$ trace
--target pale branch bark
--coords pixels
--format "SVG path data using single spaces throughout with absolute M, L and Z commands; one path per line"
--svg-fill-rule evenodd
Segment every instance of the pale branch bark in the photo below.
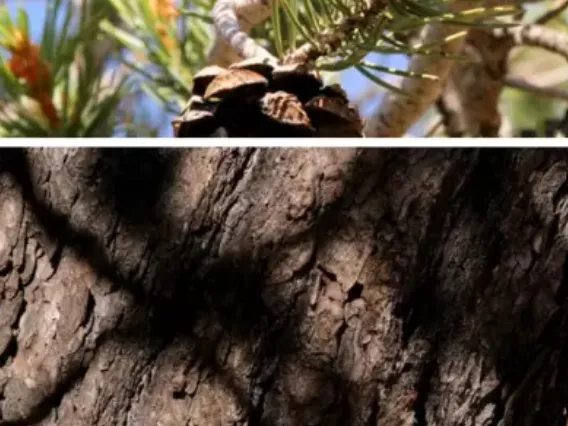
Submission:
M 499 135 L 502 122 L 499 106 L 499 101 L 503 88 L 511 85 L 561 100 L 566 96 L 565 92 L 550 88 L 540 91 L 535 87 L 530 87 L 527 82 L 508 78 L 508 59 L 513 48 L 520 45 L 530 45 L 540 47 L 566 57 L 568 40 L 565 35 L 541 26 L 529 24 L 513 28 L 492 30 L 472 29 L 468 35 L 462 54 L 469 56 L 470 60 L 456 63 L 445 84 L 439 100 L 436 104 L 441 115 L 448 135 L 454 137 L 467 134 L 472 136 L 495 137 Z
M 209 53 L 207 63 L 226 66 L 246 58 L 257 57 L 264 58 L 273 63 L 277 60 L 272 54 L 253 40 L 248 34 L 253 27 L 265 21 L 271 14 L 272 0 L 217 0 L 212 11 L 215 29 L 215 40 Z M 350 17 L 340 24 L 339 29 L 331 34 L 323 34 L 321 42 L 317 46 L 307 43 L 286 56 L 285 61 L 290 63 L 299 62 L 305 63 L 314 61 L 318 57 L 334 51 L 339 45 L 354 29 L 367 25 L 386 5 L 385 0 L 373 0 L 366 12 Z M 506 4 L 516 4 L 519 0 L 511 0 L 502 2 Z M 527 0 L 528 3 L 542 0 Z
M 562 56 L 568 61 L 568 35 L 560 31 L 540 25 L 530 24 L 517 27 L 501 29 L 494 31 L 499 36 L 511 37 L 514 42 L 517 46 L 524 46 L 537 47 Z
M 436 75 L 439 80 L 433 80 L 406 78 L 402 80 L 401 87 L 407 94 L 407 96 L 394 93 L 389 93 L 384 100 L 366 123 L 365 135 L 369 137 L 399 137 L 405 134 L 416 121 L 421 118 L 428 108 L 437 100 L 445 85 L 445 81 L 456 62 L 440 57 L 428 57 L 416 55 L 411 58 L 409 70 L 416 73 Z M 449 36 L 458 32 L 458 28 L 442 24 L 430 24 L 424 28 L 418 39 L 421 44 L 440 43 Z M 461 53 L 465 44 L 465 38 L 459 38 L 441 45 L 442 53 L 455 55 Z M 457 11 L 473 5 L 466 1 L 455 1 L 452 5 L 452 10 Z M 484 6 L 494 6 L 490 0 L 485 2 Z
M 473 37 L 480 38 L 480 30 L 471 30 L 466 40 L 457 40 L 451 44 L 447 45 L 448 53 L 460 53 L 472 57 L 473 62 L 468 63 L 416 56 L 411 59 L 409 70 L 421 73 L 435 74 L 439 77 L 438 81 L 405 78 L 400 86 L 411 96 L 407 97 L 390 93 L 368 120 L 365 134 L 371 137 L 398 137 L 403 135 L 426 111 L 444 91 L 452 93 L 446 93 L 446 99 L 442 101 L 449 105 L 447 111 L 456 110 L 457 114 L 450 120 L 446 116 L 446 122 L 452 122 L 454 127 L 453 133 L 459 135 L 465 132 L 496 136 L 501 122 L 497 106 L 498 96 L 503 85 L 501 80 L 504 73 L 504 60 L 511 47 L 506 44 L 494 51 L 487 50 L 478 44 L 468 51 L 464 50 Z M 437 24 L 431 26 L 430 33 L 423 34 L 421 42 L 438 42 L 458 30 Z M 520 5 L 524 3 L 535 3 L 535 1 L 524 2 L 515 0 L 506 1 L 486 0 L 482 5 L 488 7 L 502 5 Z M 467 1 L 460 1 L 453 4 L 456 9 L 475 6 Z M 480 57 L 491 55 L 491 64 L 487 66 L 480 62 Z M 485 102 L 481 97 L 487 93 L 488 98 Z M 490 42 L 494 49 L 497 44 Z
M 444 81 L 455 61 L 441 57 L 429 57 L 415 55 L 410 62 L 409 71 L 420 74 L 429 74 L 437 76 L 439 80 L 408 78 L 404 78 L 400 88 L 409 95 L 405 96 L 394 93 L 388 93 L 384 101 L 366 124 L 365 135 L 369 137 L 399 137 L 405 134 L 408 130 L 425 112 L 440 94 Z M 459 30 L 454 26 L 439 24 L 432 24 L 426 26 L 420 41 L 425 44 L 438 43 Z M 458 38 L 442 45 L 439 50 L 441 54 L 454 55 L 459 54 L 464 44 L 463 38 Z
M 552 20 L 557 17 L 568 8 L 568 0 L 557 0 L 548 11 L 543 14 L 542 16 L 535 20 L 534 24 L 545 25 Z
M 499 134 L 502 122 L 499 106 L 499 100 L 504 85 L 503 81 L 508 71 L 508 56 L 514 45 L 511 39 L 495 37 L 492 32 L 481 29 L 474 29 L 469 32 L 464 48 L 461 53 L 470 59 L 466 61 L 460 61 L 455 64 L 443 87 L 437 106 L 444 119 L 447 134 L 452 137 L 461 136 L 468 134 L 472 136 L 495 137 Z
M 207 63 L 226 67 L 243 59 L 255 57 L 263 58 L 275 64 L 277 59 L 247 34 L 255 26 L 263 22 L 271 16 L 271 0 L 217 0 L 212 10 L 215 30 L 215 40 L 207 59 Z
M 216 38 L 207 62 L 225 66 L 240 59 L 255 57 L 265 58 L 273 62 L 278 61 L 274 56 L 256 43 L 247 33 L 251 28 L 267 19 L 271 14 L 272 2 L 265 0 L 217 0 L 214 6 L 213 11 L 216 33 Z M 283 63 L 294 63 L 313 64 L 319 57 L 332 53 L 338 49 L 342 42 L 350 37 L 355 29 L 368 27 L 388 5 L 384 0 L 373 0 L 366 10 L 347 18 L 334 29 L 317 36 L 317 43 L 306 43 L 283 58 Z

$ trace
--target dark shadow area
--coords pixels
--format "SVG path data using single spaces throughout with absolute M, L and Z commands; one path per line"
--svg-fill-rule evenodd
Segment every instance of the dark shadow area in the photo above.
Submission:
M 41 228 L 60 247 L 67 246 L 115 285 L 132 293 L 146 316 L 126 319 L 126 329 L 102 337 L 100 343 L 106 339 L 151 339 L 161 348 L 175 338 L 185 340 L 193 349 L 192 358 L 204 368 L 219 377 L 245 408 L 250 407 L 249 426 L 272 426 L 281 422 L 263 412 L 263 400 L 254 400 L 251 394 L 240 389 L 237 378 L 219 364 L 215 355 L 222 333 L 228 333 L 234 344 L 260 342 L 253 362 L 258 366 L 275 364 L 300 352 L 300 317 L 270 310 L 263 298 L 266 263 L 262 257 L 263 247 L 253 253 L 244 243 L 242 253 L 212 260 L 191 238 L 167 256 L 163 255 L 155 263 L 155 282 L 145 288 L 135 279 L 118 275 L 116 265 L 105 254 L 107 249 L 99 236 L 72 228 L 66 217 L 57 214 L 36 196 L 25 150 L 13 149 L 0 151 L 0 172 L 9 172 L 15 177 Z M 456 155 L 459 159 L 444 181 L 431 212 L 411 275 L 405 277 L 397 313 L 404 321 L 404 338 L 406 343 L 418 329 L 435 340 L 419 384 L 421 394 L 415 404 L 418 421 L 426 425 L 425 398 L 432 377 L 436 372 L 436 352 L 471 313 L 465 307 L 438 300 L 435 290 L 443 253 L 439 251 L 441 243 L 447 236 L 447 226 L 452 224 L 465 207 L 469 207 L 492 225 L 484 237 L 492 266 L 497 263 L 501 241 L 498 236 L 498 223 L 510 207 L 503 203 L 515 182 L 505 181 L 515 151 L 484 151 L 471 150 Z M 98 157 L 96 174 L 103 179 L 97 186 L 97 199 L 117 213 L 136 239 L 158 241 L 164 229 L 180 229 L 180 224 L 171 223 L 166 213 L 156 208 L 162 194 L 175 177 L 181 150 L 129 149 L 102 149 L 93 152 Z M 316 235 L 319 242 L 338 232 L 343 224 L 338 215 L 344 207 L 356 203 L 360 187 L 370 181 L 368 193 L 380 191 L 390 172 L 409 156 L 409 150 L 391 151 L 370 149 L 361 151 L 344 177 L 344 197 L 318 214 L 317 219 L 306 233 Z M 358 390 L 343 376 L 331 368 L 325 372 L 335 389 L 340 413 L 338 420 L 328 419 L 327 424 L 350 425 L 355 414 L 347 401 L 357 397 Z M 503 377 L 514 384 L 530 362 L 531 355 L 516 357 L 518 364 L 512 364 L 509 355 L 503 359 L 502 344 L 496 341 L 491 356 Z M 196 324 L 204 321 L 220 329 L 216 336 L 196 332 Z M 566 320 L 550 325 L 552 335 L 566 329 Z M 361 298 L 362 286 L 357 283 L 348 294 L 351 299 Z M 261 387 L 269 388 L 275 372 L 263 378 Z M 294 407 L 281 407 L 280 412 L 294 417 Z M 304 425 L 302 417 L 288 419 L 288 424 Z M 301 240 L 305 235 L 290 235 L 289 243 Z M 464 187 L 456 195 L 456 183 L 464 180 Z M 52 255 L 52 262 L 57 265 L 61 252 Z M 513 351 L 525 349 L 519 344 L 511 343 Z M 377 226 L 384 220 L 397 221 L 389 217 L 376 219 Z M 281 306 L 293 305 L 289 300 L 280 300 Z M 561 290 L 563 306 L 568 291 Z M 489 267 L 484 276 L 489 280 L 491 271 Z M 455 318 L 455 322 L 443 322 L 448 318 Z M 377 418 L 376 407 L 370 417 Z
M 277 363 L 281 359 L 296 353 L 300 346 L 297 341 L 298 317 L 274 313 L 266 307 L 263 298 L 264 265 L 262 259 L 254 258 L 243 246 L 243 253 L 233 256 L 204 261 L 208 254 L 195 248 L 189 240 L 182 251 L 173 252 L 156 265 L 155 279 L 150 291 L 145 291 L 138 281 L 119 275 L 116 266 L 105 254 L 107 250 L 100 237 L 72 227 L 65 217 L 54 212 L 36 196 L 28 162 L 23 149 L 3 150 L 0 155 L 0 167 L 13 175 L 21 186 L 23 194 L 41 228 L 60 247 L 67 246 L 96 270 L 99 275 L 107 278 L 117 286 L 131 293 L 146 315 L 124 319 L 121 330 L 104 335 L 99 340 L 99 346 L 107 339 L 154 341 L 157 348 L 164 347 L 175 338 L 188 340 L 188 347 L 195 348 L 191 357 L 205 371 L 215 374 L 239 400 L 244 407 L 250 406 L 252 414 L 250 425 L 271 425 L 277 423 L 264 415 L 261 406 L 252 406 L 251 394 L 244 394 L 235 383 L 236 378 L 218 364 L 215 355 L 221 334 L 228 333 L 235 344 L 247 342 L 260 342 L 254 363 L 259 366 Z M 179 151 L 158 152 L 153 150 L 113 150 L 97 150 L 97 176 L 104 178 L 99 184 L 98 199 L 117 211 L 137 239 L 159 239 L 161 230 L 165 228 L 175 229 L 177 224 L 168 223 L 167 215 L 156 209 L 156 203 L 175 172 Z M 55 400 L 59 400 L 73 383 L 85 373 L 81 370 L 62 386 L 50 400 L 43 403 L 40 417 L 47 415 Z M 219 330 L 219 334 L 210 336 L 195 332 L 196 323 L 204 321 Z M 348 394 L 342 387 L 342 379 L 332 371 L 328 371 L 339 395 Z M 333 206 L 322 215 L 329 224 L 338 206 Z M 61 254 L 59 250 L 51 259 L 56 268 Z M 287 243 L 303 238 L 303 235 L 291 235 Z M 328 229 L 308 230 L 326 236 Z M 294 410 L 288 407 L 282 411 L 293 415 Z M 167 283 L 167 289 L 163 292 L 160 283 Z M 281 305 L 286 306 L 290 301 L 282 300 Z M 262 379 L 269 383 L 272 377 Z M 301 424 L 298 419 L 291 422 Z
M 34 187 L 24 149 L 5 149 L 0 152 L 0 167 L 13 175 L 20 186 L 24 200 L 28 203 L 42 230 L 58 249 L 49 256 L 52 264 L 57 265 L 60 259 L 62 247 L 66 245 L 72 248 L 79 257 L 87 261 L 101 276 L 106 277 L 112 282 L 122 287 L 128 287 L 128 283 L 116 273 L 116 269 L 105 254 L 105 248 L 98 236 L 77 230 L 72 227 L 65 216 L 55 212 L 43 202 L 39 200 L 34 191 Z M 143 296 L 136 291 L 137 286 L 129 289 L 136 296 Z
M 103 203 L 112 207 L 120 217 L 125 218 L 129 223 L 143 227 L 148 227 L 162 219 L 161 213 L 155 210 L 159 199 L 172 181 L 178 166 L 179 152 L 171 149 L 135 148 L 115 148 L 113 149 L 99 149 L 96 154 L 97 162 L 94 172 L 98 177 L 102 177 L 99 187 L 98 196 Z

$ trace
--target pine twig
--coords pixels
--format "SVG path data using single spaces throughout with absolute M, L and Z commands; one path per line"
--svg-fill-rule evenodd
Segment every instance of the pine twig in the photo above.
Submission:
M 553 19 L 560 15 L 564 11 L 568 8 L 568 0 L 559 0 L 553 5 L 552 9 L 546 12 L 540 17 L 534 21 L 534 24 L 541 25 L 545 25 Z
M 531 24 L 521 26 L 512 28 L 495 29 L 495 34 L 500 37 L 511 37 L 514 42 L 517 46 L 525 46 L 538 47 L 562 56 L 568 61 L 568 35 L 557 30 L 539 25 Z
M 332 53 L 338 50 L 338 49 L 344 41 L 349 39 L 353 32 L 359 28 L 366 28 L 376 20 L 380 14 L 384 12 L 388 5 L 387 0 L 372 0 L 368 8 L 360 13 L 345 18 L 332 32 L 330 31 L 325 32 L 319 36 L 315 43 L 306 43 L 285 56 L 283 63 L 297 63 L 312 64 L 318 58 Z
M 208 55 L 207 63 L 226 66 L 243 59 L 255 57 L 264 58 L 272 62 L 277 62 L 276 58 L 247 34 L 255 26 L 263 22 L 271 16 L 271 0 L 217 0 L 212 11 L 216 35 L 213 46 Z

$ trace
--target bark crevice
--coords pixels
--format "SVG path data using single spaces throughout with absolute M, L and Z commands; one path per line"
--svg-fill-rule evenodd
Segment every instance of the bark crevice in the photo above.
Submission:
M 428 150 L 203 150 L 126 152 L 41 150 L 1 153 L 0 171 L 18 183 L 10 192 L 1 185 L 0 197 L 21 194 L 24 213 L 1 211 L 0 232 L 10 237 L 7 256 L 0 245 L 0 265 L 9 265 L 0 279 L 0 323 L 15 294 L 22 293 L 26 312 L 17 318 L 14 349 L 0 367 L 0 382 L 46 384 L 41 401 L 50 408 L 39 418 L 22 411 L 21 420 L 45 426 L 128 424 L 145 425 L 215 424 L 269 426 L 308 425 L 440 425 L 493 424 L 514 412 L 521 425 L 559 424 L 558 406 L 566 375 L 564 367 L 566 275 L 565 208 L 566 157 L 563 152 Z M 552 362 L 529 380 L 535 389 L 513 395 L 543 346 Z M 6 415 L 10 410 L 4 385 L 0 409 Z M 531 398 L 542 406 L 526 414 Z M 405 310 L 395 310 L 402 299 Z

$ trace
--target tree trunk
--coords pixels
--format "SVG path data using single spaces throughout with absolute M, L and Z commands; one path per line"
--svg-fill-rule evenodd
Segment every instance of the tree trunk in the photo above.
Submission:
M 568 386 L 566 350 L 568 220 L 567 151 L 542 150 L 210 149 L 172 150 L 104 150 L 66 149 L 2 150 L 0 158 L 0 425 L 85 426 L 220 426 L 230 425 L 267 426 L 342 425 L 357 426 L 457 425 L 516 426 L 566 424 L 564 409 Z

